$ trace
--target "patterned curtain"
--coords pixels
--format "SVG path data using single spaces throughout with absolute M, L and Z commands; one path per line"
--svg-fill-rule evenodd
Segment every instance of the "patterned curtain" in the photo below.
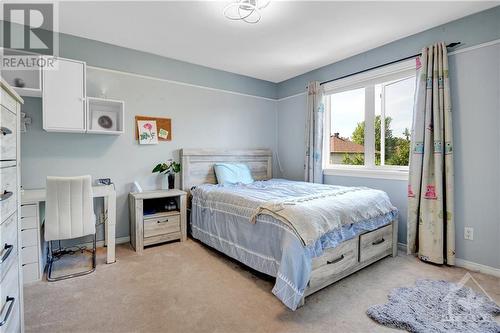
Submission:
M 316 183 L 323 183 L 322 167 L 323 141 L 324 111 L 323 90 L 319 82 L 315 81 L 309 83 L 307 89 L 307 111 L 306 128 L 305 145 L 306 149 L 305 160 L 305 181 Z
M 423 49 L 421 57 L 417 59 L 417 82 L 413 120 L 408 193 L 408 254 L 417 254 L 421 260 L 439 264 L 455 265 L 455 234 L 453 201 L 453 161 L 452 120 L 447 50 L 445 43 L 438 43 Z

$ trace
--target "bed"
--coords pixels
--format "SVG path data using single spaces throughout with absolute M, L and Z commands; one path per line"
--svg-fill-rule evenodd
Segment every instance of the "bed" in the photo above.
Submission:
M 383 258 L 397 253 L 397 211 L 391 204 L 384 192 L 366 188 L 353 188 L 305 183 L 272 178 L 272 151 L 265 149 L 237 150 L 181 149 L 180 154 L 182 165 L 181 187 L 189 193 L 190 222 L 191 234 L 194 238 L 258 271 L 277 278 L 272 291 L 291 311 L 304 304 L 305 297 Z M 309 237 L 294 224 L 282 219 L 280 214 L 267 213 L 261 208 L 272 203 L 284 203 L 299 212 L 314 207 L 306 214 L 315 214 L 316 207 L 310 206 L 324 198 L 335 203 L 331 212 L 323 212 L 319 215 L 338 220 L 335 228 L 328 227 L 328 232 Z M 247 164 L 255 180 L 253 184 L 217 185 L 214 169 L 214 163 L 234 163 Z

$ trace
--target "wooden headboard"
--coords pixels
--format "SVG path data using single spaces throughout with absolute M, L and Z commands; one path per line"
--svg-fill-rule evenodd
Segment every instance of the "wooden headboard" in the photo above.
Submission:
M 200 185 L 205 183 L 216 184 L 217 182 L 214 170 L 214 163 L 243 163 L 248 165 L 255 180 L 266 180 L 272 178 L 272 151 L 268 149 L 232 150 L 208 149 L 180 149 L 180 157 L 182 165 L 181 176 L 181 188 L 185 191 L 189 192 L 192 186 Z

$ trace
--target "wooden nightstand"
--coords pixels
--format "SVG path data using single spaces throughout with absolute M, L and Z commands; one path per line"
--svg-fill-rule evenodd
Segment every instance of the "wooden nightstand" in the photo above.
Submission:
M 131 243 L 136 252 L 141 253 L 146 246 L 178 239 L 185 242 L 187 236 L 186 229 L 186 192 L 175 189 L 170 190 L 161 190 L 129 193 L 129 197 L 130 219 Z M 178 209 L 166 211 L 165 205 L 173 199 Z

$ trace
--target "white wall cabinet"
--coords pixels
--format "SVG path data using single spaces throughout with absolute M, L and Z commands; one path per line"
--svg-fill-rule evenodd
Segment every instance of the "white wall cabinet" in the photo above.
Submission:
M 1 73 L 2 78 L 21 96 L 36 97 L 42 97 L 42 91 L 41 86 L 42 84 L 42 73 L 41 69 L 35 66 L 30 69 L 22 68 L 17 70 L 8 66 L 2 66 Z M 40 55 L 30 53 L 18 50 L 0 48 L 1 52 L 7 57 L 15 56 L 17 60 L 21 60 L 27 63 L 38 63 Z
M 50 132 L 70 132 L 85 133 L 86 131 L 86 72 L 86 64 L 83 62 L 60 58 L 54 60 L 54 68 L 44 68 L 43 75 L 43 129 Z

